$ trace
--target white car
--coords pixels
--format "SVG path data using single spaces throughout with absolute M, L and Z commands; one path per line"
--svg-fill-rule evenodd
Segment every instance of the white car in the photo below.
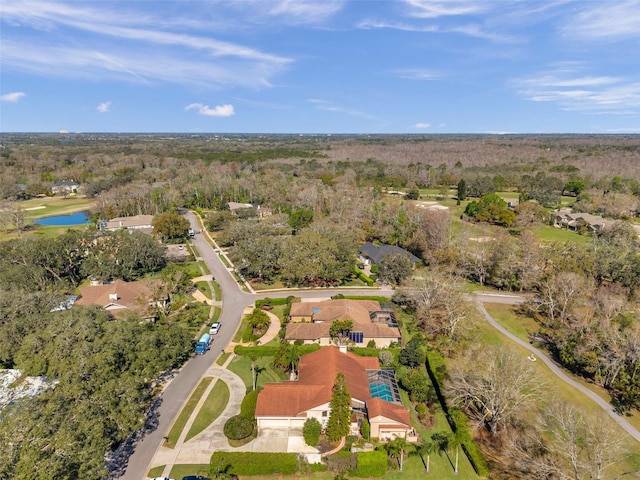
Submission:
M 155 477 L 150 480 L 174 480 L 174 479 L 167 477 Z
M 214 322 L 211 326 L 209 333 L 211 335 L 215 335 L 218 333 L 221 326 L 221 323 L 219 322 Z

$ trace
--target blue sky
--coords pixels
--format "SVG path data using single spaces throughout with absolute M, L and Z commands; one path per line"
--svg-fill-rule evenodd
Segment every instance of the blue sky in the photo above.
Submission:
M 131 0 L 120 2 L 97 0 L 72 1 L 8 0 L 0 3 L 0 131 L 143 132 L 333 133 L 640 133 L 640 1 L 531 1 L 519 0 L 429 1 L 425 0 L 351 1 L 238 0 L 176 1 Z

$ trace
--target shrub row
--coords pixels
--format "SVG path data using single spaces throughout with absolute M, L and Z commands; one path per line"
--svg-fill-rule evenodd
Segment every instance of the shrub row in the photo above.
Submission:
M 369 452 L 358 452 L 356 455 L 357 466 L 355 470 L 350 471 L 350 474 L 355 477 L 362 477 L 366 478 L 371 477 L 382 477 L 386 474 L 387 468 L 387 454 L 383 451 L 373 451 Z
M 279 350 L 281 346 L 260 346 L 250 347 L 238 345 L 233 349 L 235 354 L 244 356 L 253 354 L 259 357 L 275 356 Z M 302 355 L 313 352 L 321 348 L 320 345 L 314 344 L 310 345 L 302 345 L 297 348 L 301 356 Z
M 244 475 L 292 475 L 296 473 L 298 469 L 297 453 L 265 453 L 243 452 L 215 452 L 211 458 L 211 467 L 230 465 L 229 473 L 241 476 Z
M 240 412 L 240 416 L 248 419 L 253 421 L 255 417 L 255 412 L 258 394 L 258 390 L 254 390 L 246 394 L 241 403 Z
M 380 352 L 379 350 L 374 347 L 350 347 L 348 350 L 353 353 L 360 356 L 369 357 L 378 357 Z
M 256 300 L 255 305 L 256 307 L 269 306 L 274 306 L 285 305 L 290 304 L 299 299 L 297 297 L 293 296 L 289 296 L 285 298 L 271 298 L 267 297 L 263 299 Z
M 370 277 L 366 275 L 363 271 L 356 267 L 354 267 L 354 273 L 357 277 L 358 278 L 369 286 L 373 286 L 374 282 Z
M 388 297 L 371 295 L 367 296 L 350 295 L 338 294 L 331 297 L 333 299 L 343 299 L 362 300 L 366 300 L 377 301 L 383 303 L 387 302 L 391 302 L 391 299 Z

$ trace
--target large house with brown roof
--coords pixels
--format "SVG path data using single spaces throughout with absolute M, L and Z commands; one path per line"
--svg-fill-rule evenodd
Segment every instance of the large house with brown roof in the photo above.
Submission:
M 353 327 L 349 335 L 349 341 L 358 346 L 366 346 L 372 339 L 378 348 L 388 347 L 392 342 L 401 342 L 401 333 L 396 324 L 392 309 L 388 308 L 383 308 L 379 302 L 367 300 L 354 300 L 342 299 L 316 302 L 299 302 L 291 304 L 290 321 L 286 328 L 285 339 L 291 342 L 299 340 L 306 344 L 331 345 L 330 327 L 333 320 L 344 320 L 348 319 L 353 321 Z
M 148 233 L 153 233 L 153 226 L 152 226 L 154 215 L 134 215 L 136 216 L 117 217 L 105 222 L 105 221 L 100 222 L 100 228 L 106 230 L 114 231 L 123 229 L 130 230 L 139 230 Z
M 157 315 L 157 307 L 163 307 L 169 299 L 160 299 L 154 298 L 157 290 L 157 282 L 146 281 L 127 282 L 119 279 L 111 283 L 85 286 L 80 288 L 80 296 L 74 304 L 83 306 L 97 305 L 117 316 L 129 310 L 147 319 L 155 319 Z
M 256 418 L 259 429 L 268 428 L 302 428 L 307 418 L 316 418 L 325 428 L 330 414 L 330 403 L 333 385 L 338 372 L 343 372 L 352 400 L 352 432 L 357 433 L 363 420 L 367 418 L 371 427 L 370 435 L 384 441 L 399 437 L 406 438 L 409 442 L 417 440 L 411 424 L 408 410 L 402 405 L 398 391 L 393 370 L 381 369 L 377 357 L 361 357 L 334 346 L 329 346 L 303 356 L 300 360 L 297 380 L 274 383 L 267 383 L 258 396 L 256 408 Z

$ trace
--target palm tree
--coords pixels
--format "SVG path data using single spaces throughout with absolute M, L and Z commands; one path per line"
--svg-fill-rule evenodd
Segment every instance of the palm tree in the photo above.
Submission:
M 425 472 L 430 474 L 430 454 L 436 450 L 436 444 L 434 441 L 422 440 L 424 441 L 416 446 L 416 451 L 421 458 L 425 467 Z M 424 461 L 423 456 L 426 455 L 427 459 L 426 464 Z
M 450 448 L 455 446 L 456 452 L 454 470 L 454 472 L 457 476 L 459 473 L 458 467 L 459 453 L 459 447 L 465 443 L 471 440 L 468 429 L 459 427 L 459 425 L 466 425 L 466 423 L 458 420 L 460 419 L 456 418 L 464 414 L 457 410 L 453 410 L 452 414 L 455 425 L 458 426 L 450 437 L 449 444 Z
M 449 445 L 450 439 L 449 435 L 443 432 L 438 432 L 431 435 L 434 450 L 438 452 L 439 456 L 443 453 L 447 454 L 447 458 L 448 456 L 447 452 Z
M 405 438 L 401 437 L 396 437 L 393 441 L 389 442 L 385 447 L 389 455 L 399 459 L 399 469 L 401 473 L 403 470 L 403 461 L 404 453 L 409 451 L 415 448 L 407 442 Z

